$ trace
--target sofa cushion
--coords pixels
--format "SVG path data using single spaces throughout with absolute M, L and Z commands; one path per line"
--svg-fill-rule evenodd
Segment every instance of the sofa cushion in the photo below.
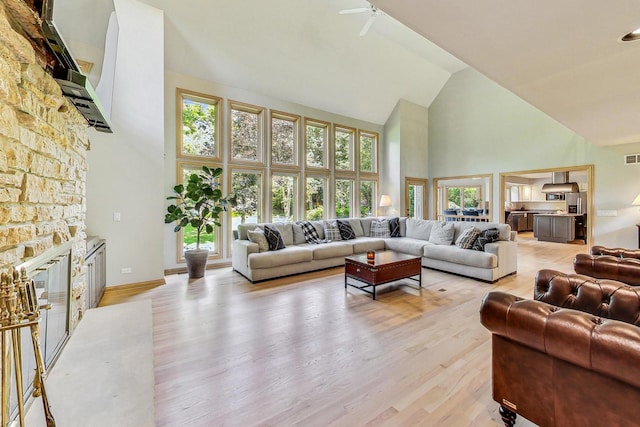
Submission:
M 328 243 L 315 245 L 311 249 L 313 253 L 313 260 L 319 260 L 326 259 L 344 256 L 349 256 L 353 254 L 353 247 L 351 243 L 347 242 L 332 242 Z
M 499 240 L 499 231 L 495 228 L 492 228 L 481 231 L 473 245 L 471 249 L 478 251 L 484 251 L 486 243 L 491 243 Z
M 348 220 L 336 220 L 342 240 L 351 240 L 356 238 L 356 235 L 350 224 Z
M 293 245 L 293 223 L 283 223 L 279 222 L 277 223 L 267 224 L 276 227 L 280 233 L 282 237 L 284 244 L 287 246 Z
M 311 221 L 311 224 L 315 227 L 319 237 L 321 240 L 325 239 L 324 230 L 324 221 L 320 220 L 316 221 Z
M 447 262 L 481 268 L 496 268 L 498 263 L 498 259 L 496 255 L 490 253 L 461 249 L 454 245 L 447 246 L 441 245 L 425 244 L 423 255 L 434 260 L 446 261 Z
M 394 217 L 389 219 L 390 235 L 390 237 L 394 238 L 401 237 L 400 228 L 400 220 L 398 217 Z
M 385 239 L 385 249 L 409 254 L 417 256 L 423 256 L 424 250 L 424 246 L 428 243 L 421 239 L 415 239 L 407 237 L 401 238 L 395 238 Z
M 347 220 L 349 223 L 354 232 L 356 237 L 361 237 L 365 236 L 361 222 L 362 221 L 358 218 L 351 218 Z
M 476 241 L 481 232 L 478 228 L 472 226 L 464 230 L 464 231 L 458 238 L 455 243 L 455 245 L 462 249 L 470 249 Z
M 268 243 L 269 251 L 274 251 L 282 249 L 286 247 L 281 234 L 277 227 L 272 225 L 264 224 L 264 234 Z
M 432 227 L 428 242 L 439 245 L 451 245 L 453 241 L 454 235 L 454 226 L 452 222 L 446 223 L 436 222 Z
M 338 241 L 342 240 L 341 234 L 336 220 L 331 221 L 323 221 L 324 233 L 326 240 L 333 241 Z
M 269 245 L 264 233 L 262 229 L 257 228 L 253 230 L 247 230 L 247 234 L 250 241 L 256 243 L 259 247 L 259 251 L 263 252 L 269 250 Z
M 248 260 L 248 264 L 251 269 L 259 269 L 277 267 L 297 263 L 313 261 L 313 252 L 309 248 L 297 246 L 290 246 L 278 251 L 255 253 L 249 255 Z
M 406 219 L 406 237 L 428 241 L 429 239 L 431 230 L 433 226 L 438 221 L 428 220 L 419 220 L 411 218 Z
M 363 236 L 365 237 L 369 237 L 370 235 L 371 225 L 372 221 L 377 218 L 371 217 L 367 217 L 365 218 L 361 218 L 360 221 L 363 231 Z
M 406 235 L 406 227 L 407 217 L 401 217 L 399 218 L 400 228 L 400 235 L 401 237 L 405 237 Z
M 381 238 L 390 237 L 390 233 L 389 222 L 387 219 L 380 220 L 374 219 L 371 223 L 370 237 L 376 237 Z
M 293 237 L 293 244 L 296 245 L 307 243 L 305 237 L 303 230 L 299 222 L 296 222 L 292 224 Z
M 366 252 L 369 250 L 385 250 L 385 239 L 380 238 L 368 237 L 362 237 L 352 241 L 353 251 L 354 254 L 358 254 Z

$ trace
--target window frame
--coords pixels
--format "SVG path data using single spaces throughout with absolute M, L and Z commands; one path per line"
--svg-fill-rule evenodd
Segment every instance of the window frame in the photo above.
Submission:
M 202 166 L 206 166 L 210 168 L 225 168 L 221 163 L 207 162 L 197 162 L 190 160 L 178 160 L 176 163 L 176 185 L 180 184 L 184 184 L 184 170 L 191 170 L 196 171 L 201 170 Z M 215 245 L 215 251 L 209 251 L 208 260 L 220 259 L 223 255 L 223 248 L 225 244 L 225 237 L 221 227 L 216 226 L 214 229 L 214 239 L 220 237 L 220 243 Z M 184 233 L 182 228 L 179 232 L 175 233 L 176 237 L 176 258 L 178 263 L 185 263 L 186 261 L 183 248 L 184 246 Z M 220 176 L 221 184 L 220 188 L 222 189 L 224 194 L 225 183 L 222 175 Z M 225 221 L 224 216 L 228 214 L 225 212 L 220 222 L 224 225 Z
M 336 174 L 333 180 L 332 191 L 332 196 L 331 200 L 332 206 L 332 214 L 331 219 L 338 219 L 336 209 L 337 182 L 340 180 L 348 180 L 353 183 L 352 187 L 351 202 L 349 208 L 350 214 L 347 218 L 356 218 L 351 214 L 358 211 L 359 201 L 357 200 L 359 197 L 359 191 L 356 192 L 356 187 L 360 182 L 354 174 Z
M 255 166 L 265 166 L 265 142 L 266 128 L 265 114 L 266 108 L 259 106 L 232 100 L 228 100 L 227 128 L 228 127 L 227 137 L 228 160 L 229 164 Z M 258 123 L 257 127 L 258 131 L 257 155 L 257 159 L 253 160 L 241 159 L 233 157 L 233 131 L 232 120 L 234 110 L 258 115 Z
M 300 181 L 301 173 L 287 169 L 271 169 L 269 177 L 269 222 L 274 222 L 273 217 L 273 176 L 289 176 L 294 178 L 294 186 L 293 191 L 294 199 L 294 203 L 292 211 L 293 220 L 290 222 L 294 222 L 300 219 L 300 209 L 298 204 L 300 196 Z
M 379 134 L 376 132 L 358 129 L 357 142 L 358 164 L 358 171 L 361 176 L 378 176 L 379 166 Z M 361 167 L 361 140 L 362 136 L 366 136 L 374 138 L 374 143 L 372 149 L 372 171 L 363 171 Z
M 301 124 L 301 116 L 276 110 L 269 110 L 269 140 L 268 147 L 270 163 L 271 167 L 285 169 L 285 168 L 299 170 L 301 164 L 300 160 L 301 148 L 301 142 L 300 138 L 301 132 L 300 128 Z M 273 162 L 273 120 L 275 119 L 284 120 L 293 122 L 295 135 L 294 136 L 293 158 L 294 164 Z M 305 141 L 305 147 L 306 145 L 306 139 Z
M 356 172 L 356 167 L 359 163 L 359 157 L 356 152 L 356 139 L 358 134 L 357 129 L 352 127 L 338 124 L 334 124 L 332 133 L 333 137 L 332 149 L 333 155 L 333 161 L 332 166 L 335 173 Z M 349 168 L 346 169 L 338 168 L 336 164 L 336 158 L 337 150 L 336 143 L 337 139 L 336 134 L 341 131 L 351 134 L 351 138 L 349 146 L 350 154 L 350 163 Z
M 369 218 L 362 216 L 360 211 L 362 199 L 362 182 L 371 182 L 373 185 L 372 203 L 373 202 L 371 218 L 378 216 L 378 205 L 379 191 L 378 189 L 379 185 L 379 181 L 376 177 L 367 178 L 369 177 L 363 177 L 357 180 L 358 187 L 357 206 L 358 218 Z
M 326 121 L 305 117 L 303 125 L 303 140 L 304 146 L 303 155 L 304 157 L 303 164 L 306 170 L 323 171 L 327 171 L 331 170 L 330 164 L 332 158 L 331 154 L 332 150 L 332 124 Z M 324 167 L 312 166 L 307 164 L 307 126 L 314 126 L 326 129 L 325 130 L 324 151 Z
M 177 159 L 181 158 L 192 159 L 197 161 L 214 162 L 222 162 L 221 152 L 224 141 L 222 125 L 223 108 L 224 108 L 223 98 L 181 88 L 176 88 L 176 154 Z M 195 102 L 201 102 L 216 105 L 216 116 L 215 121 L 216 133 L 214 155 L 210 156 L 194 154 L 189 154 L 184 152 L 183 127 L 183 99 L 190 99 Z
M 306 219 L 306 208 L 307 188 L 306 184 L 308 178 L 320 178 L 325 180 L 324 190 L 323 205 L 323 215 L 321 219 L 323 220 L 327 219 L 327 212 L 331 210 L 329 204 L 334 198 L 330 197 L 331 187 L 331 180 L 329 174 L 315 171 L 313 171 L 304 174 L 304 182 L 302 208 L 302 218 Z

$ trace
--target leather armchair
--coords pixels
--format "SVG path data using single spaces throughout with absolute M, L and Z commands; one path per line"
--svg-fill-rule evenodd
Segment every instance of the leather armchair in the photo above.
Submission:
M 586 275 L 597 278 L 617 280 L 632 285 L 640 285 L 640 250 L 629 250 L 621 248 L 608 248 L 601 246 L 593 246 L 591 249 L 591 254 L 577 254 L 574 258 L 574 269 L 576 273 Z
M 493 398 L 501 405 L 500 412 L 506 426 L 514 426 L 517 413 L 540 426 L 622 426 L 637 425 L 640 415 L 640 335 L 640 295 L 638 289 L 610 280 L 600 280 L 577 274 L 569 275 L 551 270 L 541 270 L 536 277 L 534 300 L 523 299 L 503 292 L 490 292 L 485 296 L 480 311 L 481 323 L 492 332 L 492 362 Z

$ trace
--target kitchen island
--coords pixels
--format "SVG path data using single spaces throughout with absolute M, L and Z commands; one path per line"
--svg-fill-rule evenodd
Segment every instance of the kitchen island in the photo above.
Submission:
M 545 241 L 566 243 L 575 240 L 576 236 L 576 217 L 583 218 L 583 214 L 578 214 L 570 213 L 564 214 L 538 214 L 534 216 L 534 237 L 541 241 Z

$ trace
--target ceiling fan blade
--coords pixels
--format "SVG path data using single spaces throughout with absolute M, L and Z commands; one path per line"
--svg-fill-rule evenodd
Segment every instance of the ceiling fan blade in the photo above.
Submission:
M 352 14 L 365 12 L 370 10 L 370 7 L 360 7 L 362 8 L 347 9 L 341 10 L 337 13 L 342 14 Z
M 359 34 L 359 36 L 363 36 L 366 35 L 374 21 L 375 21 L 376 15 L 374 14 L 372 14 L 365 23 L 362 29 Z

